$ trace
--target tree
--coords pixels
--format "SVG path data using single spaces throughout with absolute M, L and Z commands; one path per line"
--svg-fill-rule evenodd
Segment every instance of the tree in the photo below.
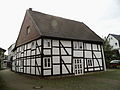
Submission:
M 103 45 L 105 56 L 106 64 L 107 68 L 109 68 L 110 62 L 111 60 L 120 59 L 120 56 L 118 50 L 114 50 L 113 48 L 109 43 L 109 42 L 105 36 Z
M 112 52 L 113 47 L 111 46 L 110 46 L 109 42 L 105 36 L 103 46 L 105 57 L 107 69 L 109 66 L 109 64 L 113 57 L 113 50 Z
M 113 49 L 113 48 L 109 43 L 109 42 L 105 36 L 104 38 L 104 44 L 103 42 L 104 46 L 103 44 L 104 51 L 112 51 Z
M 0 70 L 1 68 L 1 62 L 4 57 L 4 53 L 0 50 Z
M 6 50 L 5 50 L 1 48 L 0 49 L 0 70 L 1 68 L 1 62 L 4 58 L 4 54 Z

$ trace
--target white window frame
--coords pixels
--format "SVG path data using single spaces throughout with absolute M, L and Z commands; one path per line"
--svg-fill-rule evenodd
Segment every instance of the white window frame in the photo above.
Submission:
M 51 58 L 50 57 L 46 57 L 43 59 L 44 65 L 43 63 L 44 67 L 45 68 L 51 68 Z M 49 61 L 49 62 L 48 63 L 48 61 Z

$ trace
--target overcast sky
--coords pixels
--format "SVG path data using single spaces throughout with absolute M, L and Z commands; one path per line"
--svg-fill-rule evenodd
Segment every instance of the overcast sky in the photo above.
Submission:
M 7 49 L 13 42 L 14 44 L 16 40 L 18 36 L 18 35 L 26 10 L 26 9 L 33 8 L 33 10 L 41 12 L 48 14 L 62 17 L 78 21 L 83 22 L 89 27 L 96 33 L 100 36 L 103 37 L 108 35 L 109 33 L 120 34 L 120 1 L 118 0 L 1 0 L 0 3 L 0 47 Z

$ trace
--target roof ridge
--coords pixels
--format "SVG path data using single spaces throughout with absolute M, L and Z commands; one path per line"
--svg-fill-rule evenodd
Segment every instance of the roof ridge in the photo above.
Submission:
M 113 35 L 120 36 L 120 35 L 114 34 L 110 34 L 108 35 Z
M 38 13 L 45 15 L 46 15 L 58 18 L 67 20 L 78 23 L 84 23 L 76 20 L 74 20 L 69 18 L 63 17 L 58 16 L 45 13 L 33 10 L 29 10 L 27 11 Z
M 111 35 L 115 38 L 120 42 L 120 35 L 112 34 L 108 34 Z

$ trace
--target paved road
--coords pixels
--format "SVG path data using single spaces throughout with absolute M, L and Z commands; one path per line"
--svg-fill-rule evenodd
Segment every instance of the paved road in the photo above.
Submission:
M 36 81 L 38 80 L 35 80 L 40 78 L 36 77 L 29 77 L 31 76 L 27 77 L 29 76 L 19 74 L 11 71 L 7 69 L 5 70 L 0 71 L 0 75 L 4 80 L 6 82 L 7 86 L 15 89 L 16 90 L 57 90 L 57 89 L 46 87 L 45 87 L 38 89 L 39 88 L 35 89 L 33 88 L 36 87 L 41 87 Z

